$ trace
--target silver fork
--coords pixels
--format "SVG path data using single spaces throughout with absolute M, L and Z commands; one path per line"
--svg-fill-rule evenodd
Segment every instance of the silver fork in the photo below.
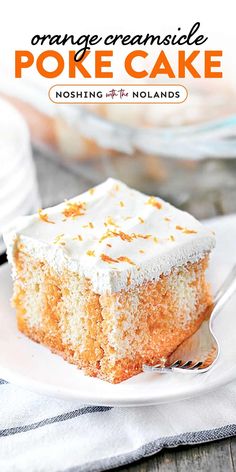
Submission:
M 208 309 L 207 315 L 200 327 L 193 335 L 181 343 L 173 353 L 166 359 L 161 359 L 159 363 L 153 366 L 143 364 L 143 372 L 150 372 L 167 373 L 171 372 L 194 373 L 197 371 L 202 373 L 207 371 L 213 367 L 219 356 L 220 350 L 219 344 L 216 337 L 213 332 L 213 322 L 217 316 L 236 290 L 236 265 L 234 265 L 232 269 L 221 286 L 218 290 L 215 295 L 213 304 Z

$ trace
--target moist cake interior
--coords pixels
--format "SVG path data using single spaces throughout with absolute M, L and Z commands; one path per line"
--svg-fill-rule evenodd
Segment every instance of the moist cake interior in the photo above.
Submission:
M 17 258 L 18 279 L 15 285 L 14 304 L 16 308 L 19 329 L 32 339 L 45 345 L 68 361 L 84 369 L 87 374 L 115 383 L 122 381 L 142 371 L 142 363 L 153 365 L 170 355 L 181 342 L 199 327 L 204 318 L 205 310 L 211 302 L 211 298 L 208 286 L 205 280 L 206 258 L 199 262 L 175 269 L 167 276 L 162 276 L 158 282 L 147 282 L 136 288 L 125 290 L 108 295 L 100 295 L 93 292 L 89 280 L 66 271 L 58 276 L 47 263 L 34 260 L 24 252 L 19 251 Z

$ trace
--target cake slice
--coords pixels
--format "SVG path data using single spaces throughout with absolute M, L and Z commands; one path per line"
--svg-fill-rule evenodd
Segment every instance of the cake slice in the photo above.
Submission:
M 5 236 L 9 260 L 13 266 L 14 288 L 13 303 L 16 309 L 19 330 L 32 339 L 47 346 L 66 360 L 75 364 L 89 375 L 98 377 L 113 383 L 120 382 L 140 372 L 144 363 L 152 365 L 171 354 L 180 343 L 198 329 L 204 318 L 206 309 L 212 301 L 205 275 L 209 254 L 215 243 L 214 235 L 192 216 L 175 208 L 159 198 L 146 196 L 113 179 L 109 179 L 102 184 L 71 200 L 28 217 L 20 218 Z

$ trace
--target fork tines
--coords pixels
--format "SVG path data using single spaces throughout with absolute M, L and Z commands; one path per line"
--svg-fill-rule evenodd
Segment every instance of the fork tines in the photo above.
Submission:
M 147 371 L 151 372 L 156 371 L 167 372 L 176 369 L 195 370 L 200 368 L 203 364 L 203 363 L 204 362 L 200 361 L 194 363 L 191 360 L 183 363 L 182 360 L 178 360 L 173 363 L 168 365 L 169 364 L 157 364 L 153 366 L 143 365 L 143 370 L 147 372 Z

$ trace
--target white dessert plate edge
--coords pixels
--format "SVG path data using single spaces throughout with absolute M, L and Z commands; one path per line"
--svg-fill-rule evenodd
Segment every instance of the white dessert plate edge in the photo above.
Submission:
M 51 396 L 73 400 L 88 404 L 108 406 L 131 406 L 152 405 L 177 401 L 198 396 L 207 393 L 228 383 L 236 378 L 236 344 L 232 333 L 236 332 L 236 318 L 234 314 L 236 306 L 236 295 L 224 309 L 215 322 L 215 330 L 220 342 L 221 352 L 219 359 L 213 369 L 204 374 L 196 374 L 192 376 L 183 376 L 179 373 L 161 375 L 153 373 L 140 374 L 120 384 L 113 385 L 98 379 L 88 377 L 75 367 L 65 362 L 58 356 L 51 354 L 48 349 L 31 341 L 17 331 L 14 312 L 11 308 L 9 300 L 11 292 L 10 272 L 8 264 L 4 264 L 0 269 L 0 321 L 1 325 L 0 340 L 0 376 L 4 379 L 26 389 Z M 217 246 L 212 257 L 209 270 L 209 278 L 214 290 L 220 285 L 235 261 L 231 259 L 235 251 L 236 229 L 236 215 L 231 215 L 210 220 L 206 223 L 216 232 Z

